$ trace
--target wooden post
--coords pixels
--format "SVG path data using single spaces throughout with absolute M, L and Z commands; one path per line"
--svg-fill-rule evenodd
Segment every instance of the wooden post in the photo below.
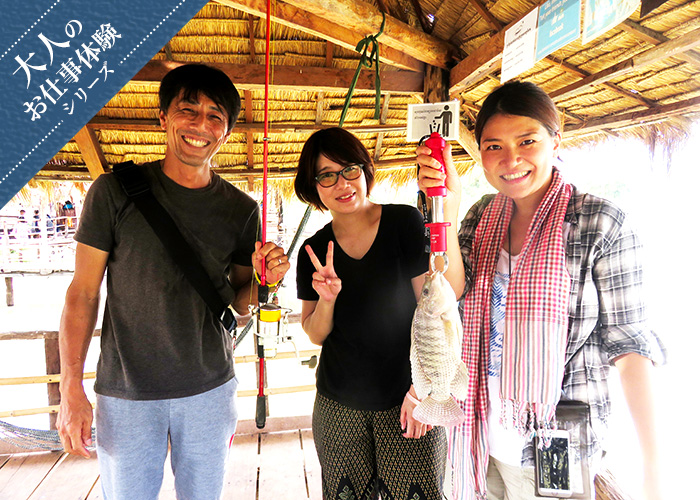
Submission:
M 438 67 L 432 66 L 426 66 L 424 81 L 424 103 L 441 102 L 449 101 L 449 72 Z
M 5 276 L 6 296 L 6 306 L 10 307 L 14 306 L 13 279 L 13 276 Z
M 47 375 L 60 373 L 60 361 L 58 339 L 56 338 L 44 338 L 45 348 L 46 371 Z M 48 403 L 50 406 L 60 404 L 60 400 L 59 383 L 47 383 Z M 56 429 L 56 419 L 57 415 L 54 412 L 49 415 L 49 423 L 51 431 Z

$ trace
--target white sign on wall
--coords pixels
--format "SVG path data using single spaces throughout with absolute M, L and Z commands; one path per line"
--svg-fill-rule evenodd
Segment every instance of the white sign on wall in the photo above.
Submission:
M 501 68 L 501 84 L 509 80 L 530 69 L 535 63 L 536 32 L 538 16 L 538 8 L 535 8 L 505 32 L 504 41 L 504 45 Z
M 446 102 L 423 104 L 408 104 L 407 137 L 408 142 L 418 142 L 425 136 L 429 135 L 433 132 L 438 132 L 446 141 L 457 140 L 459 131 L 459 101 L 455 100 Z

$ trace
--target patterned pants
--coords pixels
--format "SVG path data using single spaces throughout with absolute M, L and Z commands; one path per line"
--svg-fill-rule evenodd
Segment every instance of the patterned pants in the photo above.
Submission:
M 313 432 L 315 444 L 322 469 L 323 494 L 324 500 L 438 500 L 444 499 L 443 486 L 445 477 L 447 448 L 445 428 L 435 427 L 420 439 L 403 438 L 400 422 L 400 405 L 386 411 L 366 411 L 351 409 L 317 393 L 313 415 Z

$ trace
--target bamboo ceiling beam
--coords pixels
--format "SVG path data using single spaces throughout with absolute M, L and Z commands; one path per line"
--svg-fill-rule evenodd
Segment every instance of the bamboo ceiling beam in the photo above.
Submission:
M 644 26 L 628 19 L 624 21 L 618 26 L 623 30 L 644 41 L 651 44 L 656 45 L 669 41 L 670 39 L 661 33 Z M 689 52 L 678 54 L 674 57 L 689 63 L 700 69 L 700 57 L 697 53 Z
M 657 103 L 623 88 L 618 85 L 611 82 L 605 82 L 603 85 L 617 93 L 648 108 L 655 107 Z M 571 64 L 550 56 L 545 59 L 569 73 L 581 77 L 589 77 L 590 73 Z
M 700 45 L 700 27 L 679 37 L 660 44 L 628 59 L 615 64 L 597 73 L 591 75 L 558 90 L 550 94 L 553 100 L 560 101 L 577 94 L 592 86 L 602 84 L 613 78 L 616 78 L 691 49 L 696 46 Z
M 262 168 L 255 168 L 251 169 L 244 165 L 229 165 L 212 168 L 216 173 L 227 178 L 235 177 L 241 180 L 246 180 L 252 177 L 262 177 L 263 173 Z M 38 172 L 36 178 L 46 179 L 61 178 L 69 172 L 72 179 L 78 174 L 85 171 L 85 167 L 78 165 L 74 165 L 69 167 L 52 165 L 46 165 L 43 169 Z M 404 157 L 381 160 L 375 163 L 376 169 L 410 167 L 415 169 L 415 155 L 409 155 Z M 296 166 L 290 167 L 275 165 L 274 157 L 268 168 L 268 176 L 272 179 L 278 179 L 293 178 L 296 174 Z M 472 155 L 462 152 L 454 152 L 452 158 L 456 161 L 469 161 L 473 159 Z
M 446 69 L 452 65 L 454 56 L 457 52 L 455 47 L 447 42 L 427 34 L 390 16 L 386 16 L 385 29 L 379 40 L 381 45 L 387 46 L 425 63 Z M 319 17 L 334 25 L 343 26 L 358 34 L 360 39 L 366 35 L 377 33 L 382 23 L 382 12 L 376 7 L 368 2 L 360 0 L 286 0 L 286 4 Z
M 500 31 L 503 26 L 501 22 L 492 14 L 490 12 L 480 0 L 469 0 L 469 2 L 492 28 L 496 31 Z
M 623 127 L 631 125 L 643 125 L 645 122 L 668 118 L 672 116 L 696 111 L 700 111 L 700 97 L 696 97 L 691 99 L 658 106 L 655 108 L 592 119 L 582 124 L 569 125 L 565 126 L 563 134 L 565 138 L 602 130 Z
M 158 119 L 126 119 L 95 117 L 85 126 L 91 129 L 132 131 L 163 132 Z M 269 134 L 311 133 L 317 130 L 328 127 L 328 125 L 305 124 L 295 123 L 269 123 Z M 405 125 L 391 125 L 384 125 L 343 126 L 344 129 L 357 134 L 374 133 L 405 132 Z M 237 122 L 231 133 L 244 133 L 248 131 L 259 133 L 264 132 L 264 124 L 256 122 L 251 123 Z
M 339 24 L 335 24 L 322 17 L 309 12 L 287 2 L 277 1 L 271 18 L 274 22 L 329 41 L 350 50 L 355 50 L 356 45 L 364 36 L 363 32 L 356 32 L 343 21 Z M 395 49 L 382 43 L 379 49 L 379 55 L 380 61 L 403 69 L 422 72 L 425 64 L 417 58 Z M 266 0 L 214 0 L 219 4 L 227 6 L 261 18 L 265 18 L 267 5 Z
M 84 126 L 79 131 L 74 138 L 80 150 L 86 165 L 93 180 L 98 178 L 102 174 L 108 172 L 107 163 L 97 138 L 95 132 L 86 126 Z
M 303 91 L 327 91 L 331 92 L 346 91 L 350 86 L 355 73 L 354 69 L 303 66 L 292 66 L 276 65 L 274 69 L 274 77 L 270 83 L 270 88 L 277 89 Z M 265 75 L 265 65 L 253 64 L 215 63 L 207 63 L 221 70 L 228 75 L 239 90 L 264 89 Z M 388 71 L 380 71 L 382 91 L 400 94 L 410 94 L 423 91 L 423 73 L 403 70 Z M 151 60 L 133 77 L 131 81 L 160 82 L 167 72 L 185 63 Z M 366 90 L 374 90 L 374 71 L 361 71 L 355 89 Z

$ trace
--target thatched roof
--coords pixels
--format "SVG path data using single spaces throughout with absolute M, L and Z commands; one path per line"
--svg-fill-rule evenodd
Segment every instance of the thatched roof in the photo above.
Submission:
M 345 123 L 374 154 L 382 177 L 399 183 L 413 175 L 413 144 L 405 142 L 407 104 L 424 102 L 424 87 L 439 94 L 427 96 L 432 101 L 448 96 L 461 100 L 461 139 L 453 150 L 462 170 L 473 164 L 473 120 L 484 98 L 498 83 L 505 30 L 535 7 L 538 2 L 515 0 L 379 0 L 373 1 L 331 0 L 291 0 L 273 2 L 269 164 L 271 184 L 288 191 L 298 156 L 309 133 L 321 127 L 337 125 L 347 90 L 359 59 L 354 47 L 361 38 L 378 31 L 382 10 L 387 14 L 386 29 L 380 40 L 382 106 L 381 119 L 374 119 L 373 72 L 363 68 Z M 700 44 L 700 0 L 670 0 L 641 19 L 638 10 L 629 19 L 584 46 L 580 39 L 551 54 L 519 77 L 539 84 L 553 97 L 563 114 L 565 143 L 592 141 L 611 134 L 644 137 L 651 146 L 682 140 L 690 122 L 700 116 L 700 54 L 693 49 Z M 243 112 L 229 141 L 215 158 L 218 173 L 246 190 L 258 190 L 262 175 L 265 23 L 265 2 L 260 0 L 211 0 L 34 178 L 88 180 L 109 169 L 109 164 L 129 160 L 145 162 L 164 155 L 166 138 L 157 121 L 157 87 L 162 76 L 177 64 L 197 61 L 216 65 L 229 74 L 243 96 Z

